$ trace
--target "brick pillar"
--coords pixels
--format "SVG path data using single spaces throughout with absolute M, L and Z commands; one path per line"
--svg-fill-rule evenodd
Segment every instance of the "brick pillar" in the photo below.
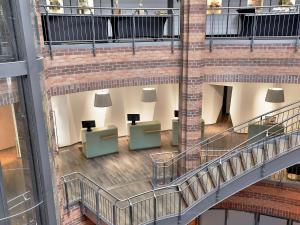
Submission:
M 202 85 L 203 79 L 201 75 L 201 69 L 203 66 L 201 54 L 203 53 L 205 34 L 206 0 L 186 0 L 181 2 L 182 16 L 181 20 L 182 54 L 182 78 L 180 82 L 180 101 L 179 106 L 181 114 L 180 117 L 180 151 L 184 151 L 188 148 L 195 145 L 201 141 L 201 128 L 200 126 L 202 110 Z M 188 168 L 194 167 L 198 164 L 191 162 L 199 161 L 199 154 L 192 154 L 187 156 L 187 163 L 181 166 Z

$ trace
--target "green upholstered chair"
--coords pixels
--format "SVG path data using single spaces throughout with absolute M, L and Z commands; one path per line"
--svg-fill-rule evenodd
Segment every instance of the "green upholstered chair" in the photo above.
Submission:
M 99 128 L 95 128 L 91 131 L 87 133 L 86 129 L 82 129 L 82 136 L 83 152 L 86 158 L 91 158 L 95 157 L 109 154 L 113 153 L 118 152 L 118 128 L 112 125 L 110 126 Z
M 161 129 L 161 125 L 159 121 L 150 121 L 146 122 L 140 122 L 135 125 L 128 124 L 129 134 L 129 148 L 132 150 L 144 149 L 151 148 L 160 147 L 161 145 L 161 133 L 160 135 Z

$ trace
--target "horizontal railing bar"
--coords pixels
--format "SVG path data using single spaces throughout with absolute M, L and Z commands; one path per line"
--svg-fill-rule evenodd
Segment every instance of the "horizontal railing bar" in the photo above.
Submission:
M 147 8 L 143 7 L 144 8 L 136 8 L 120 7 L 87 7 L 84 9 L 104 9 L 109 10 L 113 9 L 124 10 L 142 10 L 140 9 L 145 10 L 180 10 L 180 8 L 162 8 L 164 7 L 160 8 L 159 7 L 157 8 L 149 8 L 151 7 Z M 74 9 L 78 8 L 82 8 L 79 6 L 58 6 L 61 8 L 73 8 L 71 9 L 76 8 Z M 54 6 L 52 5 L 44 5 L 42 4 L 38 6 L 41 6 L 39 7 L 50 8 Z
M 296 4 L 294 5 L 285 5 L 287 6 L 281 5 L 264 6 L 235 6 L 237 7 L 233 6 L 227 7 L 223 6 L 219 7 L 211 7 L 207 6 L 206 10 L 221 9 L 243 9 L 264 8 L 268 9 L 271 8 L 279 8 L 277 7 L 286 8 L 290 8 L 295 7 L 295 8 L 300 6 L 300 4 Z
M 300 101 L 296 101 L 296 102 L 291 103 L 287 105 L 274 110 L 272 110 L 256 117 L 245 122 L 243 122 L 233 127 L 229 128 L 222 132 L 212 136 L 202 141 L 198 144 L 190 148 L 183 152 L 182 152 L 173 158 L 176 158 L 181 155 L 188 153 L 190 151 L 194 150 L 199 147 L 206 143 L 207 141 L 220 136 L 221 135 L 226 133 L 227 132 L 234 131 L 234 129 L 244 125 L 248 124 L 252 121 L 254 121 L 263 117 L 269 114 L 271 114 L 275 112 L 289 107 L 300 103 Z M 171 160 L 164 162 L 166 163 L 170 162 L 174 159 L 169 159 Z

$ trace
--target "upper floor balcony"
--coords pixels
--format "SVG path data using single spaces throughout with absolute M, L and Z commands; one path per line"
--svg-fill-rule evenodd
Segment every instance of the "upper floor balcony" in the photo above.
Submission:
M 175 0 L 157 1 L 143 4 L 141 0 L 139 4 L 134 4 L 130 1 L 120 3 L 116 0 L 112 2 L 105 0 L 80 0 L 76 3 L 73 1 L 54 0 L 41 5 L 41 17 L 44 41 L 44 45 L 49 45 L 50 49 L 53 45 L 90 43 L 95 49 L 95 44 L 101 43 L 130 42 L 134 47 L 135 42 L 159 42 L 166 41 L 173 42 L 179 39 L 180 31 L 180 14 L 179 3 Z
M 225 2 L 221 2 L 221 0 L 212 0 L 208 6 L 207 10 L 206 31 L 206 37 L 212 46 L 214 40 L 249 40 L 252 45 L 254 40 L 266 40 L 270 41 L 281 40 L 292 40 L 297 46 L 299 39 L 300 5 L 294 0 L 279 0 L 279 2 L 272 0 L 249 0 L 246 2 L 243 0 L 225 0 Z

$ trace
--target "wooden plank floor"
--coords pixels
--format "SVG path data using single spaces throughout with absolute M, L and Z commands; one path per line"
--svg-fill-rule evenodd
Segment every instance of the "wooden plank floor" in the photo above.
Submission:
M 152 166 L 150 154 L 168 151 L 177 151 L 177 147 L 171 146 L 170 133 L 171 132 L 167 131 L 161 133 L 162 141 L 162 148 L 133 151 L 128 150 L 128 137 L 123 137 L 119 138 L 119 153 L 111 154 L 106 156 L 98 157 L 91 159 L 86 159 L 81 151 L 81 144 L 77 144 L 72 146 L 60 149 L 60 153 L 56 157 L 56 163 L 58 167 L 58 176 L 64 175 L 75 171 L 80 172 L 92 179 L 97 183 L 108 189 L 113 193 L 122 198 L 128 197 L 144 191 L 151 190 L 150 177 L 152 173 Z
M 151 190 L 152 188 L 150 181 L 152 173 L 152 167 L 150 154 L 169 151 L 177 151 L 177 147 L 171 146 L 171 135 L 170 131 L 161 132 L 162 142 L 162 148 L 134 151 L 130 151 L 128 148 L 128 137 L 123 137 L 119 138 L 119 153 L 109 155 L 90 159 L 85 158 L 81 151 L 81 144 L 77 144 L 69 147 L 61 148 L 59 153 L 55 158 L 58 171 L 57 176 L 60 176 L 77 171 L 82 173 L 121 198 L 125 198 L 146 191 Z M 231 123 L 226 122 L 213 125 L 205 126 L 205 136 L 208 137 L 223 131 L 232 126 Z

